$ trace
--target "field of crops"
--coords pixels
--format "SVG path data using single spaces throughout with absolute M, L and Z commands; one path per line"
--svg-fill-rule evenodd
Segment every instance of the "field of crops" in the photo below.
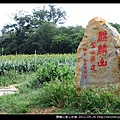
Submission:
M 27 113 L 31 112 L 32 109 L 37 110 L 37 113 L 41 113 L 41 110 L 43 110 L 47 108 L 58 108 L 52 112 L 55 113 L 108 113 L 119 113 L 120 111 L 120 96 L 116 97 L 113 92 L 109 91 L 105 91 L 102 89 L 94 89 L 94 88 L 82 90 L 81 94 L 79 96 L 76 92 L 75 77 L 76 55 L 74 54 L 50 54 L 38 55 L 34 54 L 32 55 L 14 55 L 0 56 L 0 87 L 8 86 L 12 84 L 21 84 L 18 88 L 20 92 L 15 94 L 7 95 L 0 97 L 0 109 L 0 113 Z
M 0 56 L 0 75 L 2 75 L 7 71 L 14 70 L 18 72 L 27 72 L 36 71 L 39 67 L 43 66 L 47 63 L 52 63 L 53 61 L 56 65 L 58 63 L 61 64 L 65 64 L 69 66 L 69 65 L 74 68 L 75 67 L 76 59 L 75 54 L 63 54 L 51 55 L 47 54 L 43 55 L 39 55 L 33 54 L 35 55 L 14 55 Z
M 56 77 L 58 76 L 60 77 L 65 75 L 62 75 L 63 71 L 66 72 L 64 71 L 68 72 L 64 74 L 69 74 L 69 72 L 68 69 L 72 68 L 73 73 L 68 76 L 74 76 L 76 60 L 76 58 L 75 54 L 58 54 L 54 55 L 54 54 L 49 55 L 51 54 L 38 55 L 34 54 L 30 55 L 26 55 L 22 54 L 23 55 L 14 55 L 0 56 L 0 78 L 2 77 L 2 78 L 7 75 L 8 77 L 8 81 L 11 83 L 10 80 L 10 78 L 12 82 L 11 74 L 11 71 L 13 75 L 12 75 L 14 78 L 16 74 L 25 74 L 29 73 L 34 72 L 41 74 L 41 76 L 42 76 L 41 81 L 47 81 L 48 77 L 55 76 L 56 73 Z M 9 85 L 6 79 L 4 82 L 1 78 L 0 81 L 0 85 Z M 55 69 L 59 66 L 60 69 Z M 15 81 L 14 79 L 14 83 L 16 83 Z M 40 75 L 37 76 L 40 77 Z M 44 73 L 42 74 L 40 73 Z M 69 67 L 70 65 L 70 68 Z

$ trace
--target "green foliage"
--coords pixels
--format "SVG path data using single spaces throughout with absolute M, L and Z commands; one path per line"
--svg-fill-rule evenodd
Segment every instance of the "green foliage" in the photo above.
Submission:
M 114 29 L 115 27 L 119 34 L 120 32 L 120 24 L 114 23 L 116 24 L 110 23 L 110 25 L 114 27 Z
M 37 65 L 36 65 L 38 61 L 36 59 L 36 62 L 34 58 L 31 58 L 33 59 L 23 61 L 21 60 L 22 61 L 17 60 L 13 61 L 9 60 L 10 61 L 6 60 L 2 62 L 1 61 L 0 68 L 0 75 L 5 75 L 6 73 L 7 72 L 13 70 L 20 73 L 27 72 L 36 71 L 38 67 Z
M 6 63 L 11 63 L 7 61 L 15 61 L 11 64 L 15 65 L 13 64 L 17 63 L 17 60 L 26 62 L 30 65 L 33 60 L 33 57 L 37 68 L 36 72 L 32 71 L 28 71 L 24 72 L 21 74 L 15 70 L 11 69 L 10 70 L 8 66 L 8 72 L 6 68 L 6 70 L 3 75 L 0 76 L 0 86 L 7 86 L 11 84 L 13 84 L 20 83 L 21 85 L 17 87 L 19 89 L 19 93 L 12 94 L 1 96 L 0 97 L 0 109 L 0 113 L 24 113 L 29 112 L 30 109 L 33 108 L 43 109 L 49 107 L 56 107 L 60 109 L 55 113 L 78 113 L 76 114 L 87 113 L 105 114 L 114 113 L 120 113 L 120 94 L 117 98 L 112 90 L 114 90 L 114 86 L 113 88 L 112 86 L 110 90 L 106 89 L 98 88 L 90 87 L 92 88 L 83 88 L 79 95 L 76 92 L 76 86 L 74 78 L 75 66 L 76 61 L 75 54 L 65 54 L 51 55 L 48 54 L 44 55 L 29 55 L 3 56 L 0 59 L 3 64 Z
M 13 113 L 11 114 L 20 113 L 24 113 L 28 111 L 30 103 L 29 101 L 31 94 L 27 93 L 29 95 L 24 94 L 22 95 L 18 93 L 14 93 L 16 94 L 9 94 L 5 95 L 2 97 L 0 97 L 0 103 L 3 103 L 1 104 L 0 105 L 0 112 L 3 111 L 1 112 L 8 113 Z
M 73 100 L 73 98 L 74 98 L 76 94 L 75 95 L 76 91 L 75 86 L 75 81 L 73 79 L 69 79 L 62 81 L 61 81 L 57 79 L 56 80 L 52 80 L 48 83 L 49 82 L 44 82 L 43 85 L 45 85 L 41 88 L 40 89 L 41 92 L 40 93 L 38 97 L 37 95 L 37 100 L 36 104 L 39 104 L 39 106 L 42 108 L 55 106 L 57 107 L 61 107 L 59 108 L 69 106 L 69 108 Z M 40 104 L 38 103 L 42 103 Z M 35 100 L 36 102 L 36 99 Z
M 0 62 L 1 60 L 0 67 L 0 75 L 4 75 L 5 73 L 6 72 L 12 70 L 13 70 L 20 73 L 35 71 L 42 65 L 45 63 L 50 62 L 52 61 L 57 63 L 58 62 L 62 63 L 66 63 L 66 64 L 68 63 L 68 65 L 72 64 L 72 66 L 74 66 L 76 61 L 75 55 L 73 54 L 72 54 L 67 55 L 69 59 L 70 58 L 71 59 L 67 60 L 65 58 L 66 56 L 65 54 L 61 55 L 63 54 L 55 55 L 57 56 L 51 54 L 50 56 L 48 53 L 49 58 L 46 58 L 47 55 L 37 55 L 33 54 L 35 55 L 10 55 L 0 57 Z M 52 57 L 58 57 L 58 59 L 54 58 Z M 69 62 L 67 62 L 68 60 Z
M 39 8 L 38 10 L 34 10 L 32 14 L 30 15 L 24 15 L 20 10 L 19 13 L 16 13 L 14 18 L 13 19 L 15 20 L 16 24 L 8 24 L 4 26 L 2 30 L 1 29 L 2 34 L 0 37 L 0 53 L 1 55 L 10 54 L 17 54 L 15 53 L 22 54 L 34 54 L 35 49 L 36 50 L 38 54 L 55 53 L 75 53 L 77 48 L 79 44 L 82 39 L 84 33 L 84 29 L 82 26 L 68 27 L 58 27 L 57 24 L 64 23 L 63 19 L 64 20 L 66 20 L 67 15 L 65 11 L 61 8 L 56 8 L 55 5 L 49 5 L 51 4 L 48 5 L 49 9 L 46 9 L 44 6 L 43 9 Z M 1 49 L 4 48 L 4 51 Z
M 68 64 L 63 64 L 56 61 L 51 61 L 48 63 L 49 62 L 45 62 L 42 66 L 41 65 L 37 71 L 36 76 L 36 80 L 30 84 L 33 84 L 31 85 L 33 88 L 37 88 L 38 87 L 42 84 L 44 83 L 42 82 L 50 82 L 51 80 L 55 81 L 57 79 L 61 81 L 66 80 L 72 79 L 74 78 L 74 74 L 75 72 L 73 68 Z
M 72 40 L 71 40 L 70 36 L 64 33 L 65 34 L 59 35 L 54 35 L 52 42 L 52 47 L 53 45 L 52 50 L 53 51 L 54 49 L 55 53 L 60 53 L 58 52 L 63 53 L 69 53 L 69 51 L 73 50 L 70 48 L 70 44 L 72 44 Z
M 37 17 L 37 20 L 45 22 L 52 22 L 56 24 L 56 23 L 61 24 L 65 23 L 64 22 L 65 19 L 66 21 L 66 13 L 62 8 L 58 8 L 54 5 L 49 4 L 48 7 L 50 8 L 46 10 L 44 5 L 43 8 L 43 9 L 34 10 L 33 15 L 36 19 Z
M 95 89 L 90 89 L 86 90 L 86 89 L 82 91 L 79 97 L 80 102 L 79 100 L 80 105 L 79 105 L 78 109 L 82 110 L 83 112 L 98 113 L 114 113 L 119 112 L 119 107 L 118 103 L 120 102 L 119 98 L 117 101 L 117 97 L 113 94 L 115 93 L 104 90 L 100 89 L 97 89 L 93 88 Z
M 41 90 L 41 92 L 39 96 L 39 100 L 38 103 L 42 103 L 40 105 L 40 107 L 44 108 L 45 107 L 52 107 L 52 106 L 61 108 L 62 109 L 70 109 L 72 114 L 73 111 L 73 113 L 77 112 L 75 113 L 119 113 L 120 111 L 119 102 L 120 104 L 120 97 L 116 97 L 114 94 L 114 93 L 100 89 L 99 90 L 94 88 L 95 89 L 86 89 L 82 90 L 80 95 L 77 95 L 76 92 L 74 81 L 70 80 L 63 81 L 61 82 L 58 80 L 54 81 L 50 81 L 50 83 L 44 83 L 44 87 Z M 67 113 L 69 113 L 68 111 Z

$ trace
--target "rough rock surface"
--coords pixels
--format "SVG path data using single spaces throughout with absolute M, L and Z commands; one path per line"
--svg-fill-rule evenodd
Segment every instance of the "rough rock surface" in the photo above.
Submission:
M 115 28 L 110 25 L 107 21 L 102 18 L 98 17 L 94 17 L 93 19 L 89 21 L 87 26 L 82 40 L 77 49 L 76 58 L 77 56 L 76 71 L 75 75 L 76 83 L 76 87 L 77 91 L 80 91 L 81 90 L 83 86 L 90 87 L 93 85 L 97 87 L 111 86 L 110 85 L 110 84 L 114 84 L 118 88 L 120 80 L 119 72 L 120 66 L 119 56 L 120 42 L 120 35 Z

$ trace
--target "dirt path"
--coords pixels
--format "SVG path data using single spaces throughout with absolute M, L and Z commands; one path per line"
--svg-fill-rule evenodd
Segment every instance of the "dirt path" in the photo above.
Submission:
M 54 110 L 58 110 L 58 108 L 54 107 L 55 108 L 51 107 L 47 107 L 49 108 L 46 108 L 42 110 L 35 109 L 31 109 L 30 112 L 24 113 L 27 114 L 54 114 Z
M 40 110 L 36 108 L 30 110 L 29 112 L 25 113 L 26 114 L 53 114 L 54 110 L 58 110 L 58 108 L 53 107 L 50 107 L 46 108 L 42 110 Z M 0 87 L 0 96 L 4 95 L 5 94 L 12 94 L 20 91 L 14 86 L 18 86 L 21 84 L 14 84 L 12 85 L 11 85 L 7 87 Z M 1 114 L 7 114 L 5 113 L 0 113 Z
M 4 95 L 5 94 L 12 94 L 20 91 L 14 86 L 19 86 L 21 84 L 14 84 L 12 85 L 11 85 L 7 87 L 1 87 L 0 90 L 0 96 Z

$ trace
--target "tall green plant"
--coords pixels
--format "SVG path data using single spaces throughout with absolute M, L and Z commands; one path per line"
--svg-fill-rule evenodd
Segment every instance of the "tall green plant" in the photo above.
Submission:
M 59 63 L 56 61 L 50 61 L 52 62 L 47 63 L 49 62 L 44 63 L 44 65 L 39 67 L 39 68 L 36 74 L 36 79 L 33 84 L 32 86 L 36 86 L 36 87 L 40 85 L 44 82 L 50 82 L 51 80 L 55 80 L 57 79 L 61 81 L 73 79 L 74 77 L 74 69 L 70 66 L 66 64 Z

